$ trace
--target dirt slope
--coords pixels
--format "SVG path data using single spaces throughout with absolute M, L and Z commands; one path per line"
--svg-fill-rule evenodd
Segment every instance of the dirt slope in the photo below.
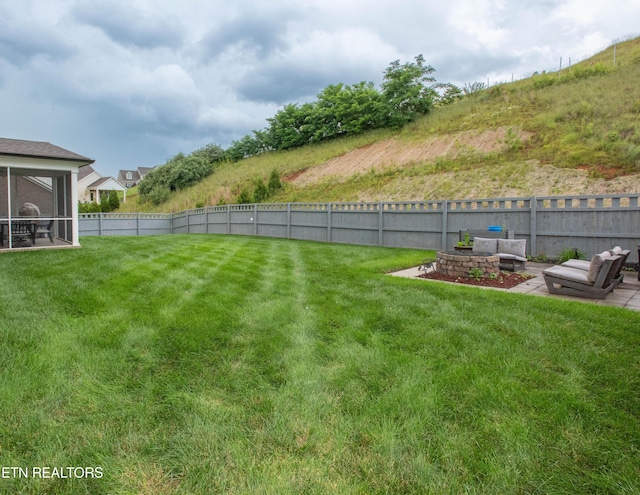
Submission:
M 499 164 L 454 172 L 450 171 L 410 177 L 400 175 L 390 181 L 381 189 L 359 191 L 357 201 L 416 201 L 428 199 L 451 199 L 530 196 L 617 194 L 640 192 L 640 174 L 630 175 L 609 180 L 590 177 L 586 170 L 560 168 L 529 161 L 524 163 Z M 387 139 L 352 151 L 288 178 L 289 182 L 300 187 L 328 181 L 340 183 L 355 175 L 362 175 L 372 170 L 378 172 L 389 169 L 405 168 L 446 156 L 452 158 L 464 152 L 489 153 L 504 148 L 508 127 L 501 127 L 490 131 L 466 131 L 451 135 L 430 137 L 419 143 L 405 143 L 398 139 Z M 529 133 L 518 131 L 517 135 L 523 143 L 531 137 Z
M 483 131 L 464 131 L 453 135 L 428 137 L 421 143 L 404 143 L 396 139 L 383 140 L 362 148 L 357 149 L 297 175 L 292 181 L 295 185 L 305 185 L 324 180 L 330 177 L 337 178 L 347 178 L 357 173 L 365 173 L 371 170 L 378 172 L 388 168 L 396 168 L 413 163 L 429 161 L 441 156 L 455 157 L 464 152 L 472 151 L 486 153 L 499 150 L 503 147 L 508 130 L 505 126 L 493 130 Z M 524 142 L 530 137 L 529 133 L 518 131 L 517 135 Z

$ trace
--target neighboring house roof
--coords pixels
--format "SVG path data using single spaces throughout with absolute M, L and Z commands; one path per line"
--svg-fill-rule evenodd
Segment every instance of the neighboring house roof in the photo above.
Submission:
M 95 181 L 91 184 L 86 187 L 92 189 L 98 188 L 101 185 L 107 182 L 110 178 L 111 177 L 103 177 Z
M 121 182 L 136 182 L 140 180 L 141 179 L 140 175 L 137 171 L 133 170 L 120 170 L 118 176 L 118 180 Z M 131 179 L 127 178 L 127 174 L 131 174 Z
M 0 155 L 15 156 L 35 158 L 44 158 L 86 163 L 93 163 L 95 160 L 80 155 L 47 142 L 42 142 L 12 139 L 4 138 L 0 138 Z
M 145 175 L 151 171 L 156 167 L 138 167 L 137 170 L 120 170 L 118 176 L 118 180 L 121 182 L 133 182 L 131 181 L 137 182 L 143 179 Z M 127 180 L 126 175 L 131 173 L 131 178 Z
M 80 167 L 78 171 L 78 181 L 82 180 L 93 173 L 96 173 L 92 166 L 90 165 L 86 165 L 81 167 Z
M 96 189 L 115 190 L 120 190 L 124 191 L 126 188 L 122 184 L 111 177 L 102 177 L 86 187 L 88 189 L 92 190 Z

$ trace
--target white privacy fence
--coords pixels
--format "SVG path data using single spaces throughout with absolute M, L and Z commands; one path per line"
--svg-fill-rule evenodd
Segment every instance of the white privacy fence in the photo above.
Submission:
M 216 206 L 189 210 L 172 214 L 122 213 L 80 214 L 79 219 L 80 236 L 146 235 L 179 233 L 220 234 L 233 234 L 380 246 L 432 249 L 450 249 L 458 240 L 460 229 L 485 229 L 491 225 L 498 225 L 513 233 L 515 238 L 527 238 L 527 254 L 534 256 L 540 255 L 555 256 L 565 248 L 575 248 L 590 255 L 617 245 L 633 250 L 628 261 L 638 261 L 636 248 L 640 241 L 640 194 L 597 196 L 568 196 L 401 202 L 352 203 L 289 203 Z

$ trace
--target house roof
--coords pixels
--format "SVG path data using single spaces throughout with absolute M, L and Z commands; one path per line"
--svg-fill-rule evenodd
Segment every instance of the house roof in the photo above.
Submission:
M 0 155 L 39 158 L 53 159 L 78 162 L 87 163 L 92 163 L 96 161 L 47 142 L 30 141 L 4 138 L 0 138 Z
M 119 171 L 118 180 L 121 182 L 134 181 L 138 181 L 140 180 L 140 176 L 138 172 L 134 170 L 121 170 Z M 127 173 L 131 173 L 131 179 L 127 179 L 126 176 Z
M 96 172 L 95 171 L 91 165 L 84 165 L 86 166 L 81 166 L 78 171 L 78 182 L 91 174 Z
M 97 187 L 110 180 L 112 178 L 108 177 L 103 177 L 95 181 L 86 188 L 90 189 L 97 188 Z
M 130 181 L 136 182 L 140 181 L 145 175 L 156 167 L 138 167 L 137 170 L 120 170 L 118 176 L 118 180 L 123 183 L 126 182 L 132 182 Z M 126 176 L 127 173 L 131 173 L 131 179 L 127 179 Z
M 120 190 L 125 190 L 125 188 L 120 182 L 116 180 L 112 177 L 102 177 L 91 184 L 86 188 L 90 190 L 96 189 L 100 189 L 100 187 L 109 183 L 109 189 Z

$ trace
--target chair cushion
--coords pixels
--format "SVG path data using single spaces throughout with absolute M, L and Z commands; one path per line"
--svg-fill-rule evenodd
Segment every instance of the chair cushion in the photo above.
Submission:
M 608 251 L 602 253 L 594 255 L 591 260 L 587 276 L 588 280 L 592 283 L 596 281 L 599 272 L 606 258 L 612 257 Z
M 498 254 L 511 254 L 517 256 L 517 257 L 526 259 L 526 239 L 498 239 Z
M 526 262 L 528 260 L 524 257 L 518 256 L 512 254 L 502 253 L 497 253 L 498 257 L 499 255 L 500 260 L 517 260 L 522 262 Z
M 589 281 L 585 270 L 576 269 L 557 265 L 543 270 L 543 274 L 559 278 L 581 283 L 588 285 L 593 285 L 593 282 Z
M 560 265 L 567 267 L 579 269 L 583 270 L 588 271 L 590 267 L 590 261 L 586 260 L 576 259 L 571 259 L 564 262 Z
M 473 246 L 472 251 L 477 252 L 485 252 L 496 253 L 498 249 L 498 239 L 494 238 L 493 239 L 489 238 L 474 237 Z

